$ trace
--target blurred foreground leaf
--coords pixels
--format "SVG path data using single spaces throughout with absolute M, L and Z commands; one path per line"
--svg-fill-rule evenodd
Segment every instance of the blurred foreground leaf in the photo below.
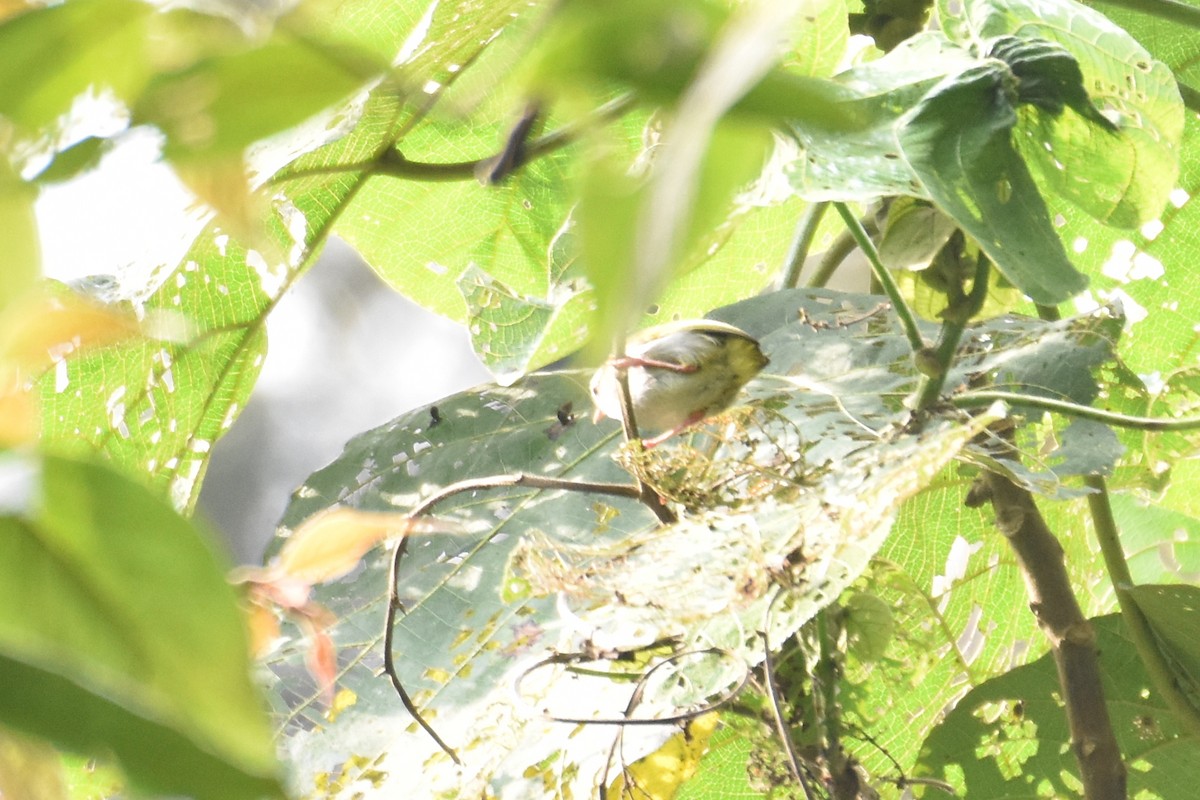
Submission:
M 104 466 L 57 457 L 36 458 L 8 454 L 0 464 L 0 719 L 5 725 L 46 739 L 64 750 L 117 758 L 132 786 L 144 791 L 209 798 L 258 798 L 279 793 L 274 748 L 260 699 L 251 680 L 247 636 L 234 592 L 225 579 L 225 569 L 200 531 L 152 493 Z

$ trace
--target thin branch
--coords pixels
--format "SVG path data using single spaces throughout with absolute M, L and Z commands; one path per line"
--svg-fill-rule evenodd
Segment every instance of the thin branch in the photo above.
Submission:
M 1133 582 L 1119 537 L 1118 529 L 1112 510 L 1105 480 L 1098 476 L 1087 476 L 1084 483 L 1096 491 L 1087 496 L 1094 528 L 1126 627 L 1154 688 L 1164 699 L 1178 721 L 1194 736 L 1200 736 L 1200 712 L 1179 688 L 1176 679 L 1159 646 L 1150 623 L 1130 593 Z
M 783 716 L 773 660 L 774 656 L 769 639 L 770 617 L 776 601 L 784 594 L 781 588 L 772 599 L 768 605 L 762 634 L 764 651 L 764 673 L 767 693 L 777 733 L 788 759 L 788 766 L 793 778 L 803 791 L 807 800 L 815 800 L 813 793 L 805 778 L 795 746 Z
M 798 287 L 800 276 L 821 221 L 829 205 L 829 202 L 815 202 L 808 205 L 799 221 L 777 285 L 779 289 L 788 289 Z
M 1104 699 L 1094 628 L 1084 616 L 1071 588 L 1061 545 L 1044 521 L 1030 492 L 998 473 L 988 472 L 981 478 L 996 515 L 996 526 L 1009 542 L 1025 583 L 1030 607 L 1049 642 L 1056 665 L 1071 738 L 1071 746 L 1078 762 L 1086 800 L 1125 800 L 1127 775 Z
M 385 620 L 384 641 L 384 671 L 388 676 L 395 691 L 399 697 L 403 706 L 418 724 L 449 757 L 457 764 L 462 764 L 455 750 L 446 743 L 425 719 L 402 684 L 396 671 L 393 653 L 394 630 L 397 613 L 401 607 L 398 599 L 397 586 L 397 575 L 401 553 L 407 539 L 403 539 L 397 545 L 393 553 L 388 585 L 388 609 Z
M 880 284 L 889 298 L 905 332 L 914 353 L 923 350 L 926 346 L 917 324 L 916 318 L 904 299 L 899 287 L 891 273 L 882 263 L 873 243 L 860 222 L 851 212 L 847 205 L 841 202 L 833 204 L 859 247 L 865 254 L 871 266 L 873 275 Z
M 973 390 L 949 397 L 949 402 L 955 406 L 962 409 L 984 407 L 998 401 L 1100 422 L 1117 427 L 1155 432 L 1196 430 L 1200 428 L 1200 417 L 1187 417 L 1172 419 L 1149 417 L 1131 416 L 1057 399 L 1000 390 Z
M 750 680 L 750 670 L 744 667 L 741 678 L 718 696 L 693 709 L 653 718 L 633 718 L 629 715 L 640 702 L 647 682 L 651 675 L 660 668 L 690 656 L 713 654 L 728 657 L 733 656 L 729 651 L 716 647 L 699 650 L 683 651 L 669 656 L 638 677 L 635 692 L 622 717 L 568 717 L 553 715 L 542 710 L 541 716 L 551 722 L 576 725 L 598 725 L 623 727 L 658 726 L 684 723 L 729 704 L 740 694 Z M 549 664 L 560 663 L 569 663 L 582 657 L 588 658 L 582 654 L 572 653 L 550 658 L 532 666 L 518 677 L 517 686 L 519 691 L 521 681 L 535 671 Z M 620 676 L 609 675 L 602 676 L 610 680 Z
M 627 368 L 615 367 L 621 403 L 623 433 L 627 443 L 641 440 L 637 426 L 635 409 L 629 385 Z M 633 475 L 637 483 L 638 499 L 654 513 L 661 523 L 665 525 L 674 523 L 678 519 L 674 511 L 667 507 L 657 492 L 639 475 Z M 620 337 L 615 343 L 613 359 L 623 358 L 625 348 L 624 337 Z

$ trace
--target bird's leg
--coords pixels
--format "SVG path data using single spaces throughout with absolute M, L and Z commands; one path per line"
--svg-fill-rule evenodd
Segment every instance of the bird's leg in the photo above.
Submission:
M 703 410 L 698 410 L 689 415 L 681 424 L 667 431 L 649 439 L 643 439 L 643 445 L 646 450 L 652 449 L 666 440 L 703 420 L 707 416 Z
M 658 368 L 686 374 L 695 372 L 700 368 L 695 364 L 684 364 L 631 356 L 626 355 L 618 358 L 611 359 L 609 363 L 616 369 L 628 369 L 634 367 L 643 367 Z

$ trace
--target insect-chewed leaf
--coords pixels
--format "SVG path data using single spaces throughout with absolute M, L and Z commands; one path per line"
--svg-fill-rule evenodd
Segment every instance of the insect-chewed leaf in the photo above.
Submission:
M 392 643 L 397 675 L 426 719 L 465 762 L 461 769 L 418 729 L 379 673 L 390 562 L 378 548 L 348 577 L 313 589 L 336 619 L 328 631 L 338 649 L 338 686 L 358 701 L 331 720 L 316 701 L 321 690 L 306 671 L 297 630 L 284 628 L 294 638 L 277 651 L 270 665 L 297 788 L 323 797 L 348 797 L 360 779 L 408 796 L 475 796 L 499 790 L 530 798 L 591 794 L 602 779 L 619 720 L 669 720 L 706 710 L 733 694 L 762 655 L 764 629 L 779 642 L 854 581 L 885 540 L 899 508 L 933 478 L 993 417 L 935 415 L 911 428 L 903 401 L 919 383 L 907 341 L 878 298 L 813 291 L 780 292 L 720 310 L 715 315 L 760 339 L 772 363 L 747 386 L 740 406 L 636 458 L 627 448 L 621 461 L 662 489 L 682 517 L 667 527 L 629 498 L 530 488 L 528 485 L 458 492 L 432 509 L 457 532 L 407 537 L 399 567 L 396 598 L 406 612 L 396 621 Z M 588 408 L 587 376 L 582 371 L 529 376 L 511 386 L 484 386 L 437 402 L 437 414 L 420 409 L 354 439 L 338 460 L 311 476 L 296 494 L 283 522 L 292 530 L 333 506 L 404 514 L 441 488 L 471 478 L 517 473 L 590 482 L 632 482 L 619 462 L 620 425 L 611 421 L 591 425 L 582 414 L 563 423 L 563 408 Z M 948 389 L 1025 363 L 1010 352 L 1050 329 L 1047 322 L 1007 317 L 968 331 L 964 370 L 952 376 Z M 620 752 L 628 762 L 658 749 L 667 736 L 646 726 L 625 729 Z M 1057 357 L 1083 345 L 1064 334 Z M 563 719 L 581 723 L 569 738 L 561 735 Z

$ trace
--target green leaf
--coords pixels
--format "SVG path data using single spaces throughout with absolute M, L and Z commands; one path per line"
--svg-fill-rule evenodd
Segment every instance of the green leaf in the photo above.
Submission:
M 1159 215 L 1176 184 L 1184 117 L 1183 106 L 1170 69 L 1154 59 L 1137 41 L 1099 12 L 1071 0 L 972 0 L 964 4 L 970 34 L 983 40 L 1010 35 L 1058 44 L 1073 56 L 1078 67 L 1070 67 L 1045 44 L 1021 46 L 1026 55 L 1012 63 L 1023 102 L 1029 102 L 1028 93 L 1044 98 L 1050 81 L 1050 92 L 1066 104 L 1064 112 L 1023 114 L 1016 138 L 1021 154 L 1038 170 L 1040 182 L 1109 226 L 1135 227 Z M 1096 121 L 1094 107 L 1118 130 L 1115 134 L 1106 133 Z M 1079 96 L 1074 73 L 1063 81 L 1064 71 L 1077 72 L 1087 96 Z M 1036 89 L 1028 85 L 1036 74 Z M 1025 58 L 1033 54 L 1036 67 Z
M 983 64 L 939 83 L 912 111 L 899 135 L 901 150 L 937 205 L 978 241 L 982 248 L 1008 280 L 1037 303 L 1054 304 L 1067 300 L 1087 287 L 1087 279 L 1073 268 L 1053 227 L 1037 186 L 1011 140 L 1017 117 L 1006 95 L 1007 70 L 997 64 Z
M 161 284 L 147 297 L 137 297 L 129 287 L 109 286 L 110 303 L 132 304 L 144 322 L 144 335 L 116 345 L 84 351 L 58 360 L 39 380 L 43 440 L 52 448 L 77 452 L 102 452 L 131 473 L 148 475 L 152 483 L 184 509 L 193 505 L 213 445 L 228 429 L 247 402 L 265 355 L 264 314 L 284 287 L 283 269 L 272 270 L 258 256 L 211 228 L 199 236 L 181 263 L 165 275 Z
M 1 466 L 5 475 L 4 517 L 0 517 L 0 675 L 0 717 L 5 724 L 44 738 L 69 751 L 116 755 L 133 785 L 147 791 L 210 798 L 254 798 L 279 793 L 274 748 L 260 698 L 251 680 L 247 636 L 235 594 L 225 579 L 225 568 L 201 533 L 161 499 L 107 467 L 53 456 L 38 459 L 9 456 Z
M 1071 796 L 1078 785 L 1078 763 L 1068 744 L 1069 735 L 1059 694 L 1057 672 L 1052 656 L 1047 656 L 976 687 L 963 698 L 925 742 L 918 775 L 929 775 L 952 782 L 955 796 L 990 798 L 1039 795 Z M 1167 800 L 1183 800 L 1195 794 L 1195 774 L 1191 766 L 1200 755 L 1200 742 L 1184 734 L 1161 699 L 1155 694 L 1117 615 L 1092 620 L 1096 629 L 1106 703 L 1123 756 L 1127 760 L 1130 797 L 1142 793 Z M 942 792 L 929 790 L 926 797 L 948 797 Z
M 159 126 L 167 136 L 166 154 L 173 159 L 203 158 L 238 153 L 252 143 L 286 129 L 343 100 L 382 69 L 354 61 L 317 41 L 279 33 L 262 45 L 206 59 L 179 71 L 155 76 L 134 109 L 134 120 Z
M 1083 75 L 1078 63 L 1066 48 L 1048 40 L 1002 36 L 991 43 L 988 49 L 989 57 L 1000 59 L 1007 64 L 1016 80 L 1017 103 L 1035 106 L 1053 118 L 1059 117 L 1069 108 L 1087 121 L 1110 133 L 1117 132 L 1117 126 L 1100 112 L 1092 103 L 1083 85 Z
M 1130 595 L 1149 623 L 1173 671 L 1175 684 L 1190 697 L 1193 707 L 1200 702 L 1200 587 L 1185 585 L 1150 585 L 1131 586 Z
M 146 20 L 155 12 L 152 6 L 135 0 L 75 0 L 69 3 L 27 11 L 5 21 L 0 27 L 0 114 L 31 130 L 47 127 L 68 110 L 75 99 L 90 87 L 111 89 L 117 97 L 128 101 L 136 96 L 150 76 L 146 47 Z M 47 62 L 47 54 L 54 54 L 53 64 Z
M 849 648 L 860 662 L 868 663 L 880 660 L 886 652 L 895 633 L 895 621 L 889 605 L 876 595 L 866 592 L 855 592 L 849 596 L 844 605 L 844 622 Z
M 1026 426 L 1018 436 L 1018 446 L 1025 455 L 1025 460 L 1019 461 L 992 457 L 986 446 L 969 450 L 968 460 L 991 471 L 1006 475 L 1010 480 L 1034 493 L 1050 499 L 1061 500 L 1090 493 L 1090 489 L 1068 479 L 1075 476 L 1108 476 L 1125 450 L 1112 429 L 1103 424 L 1087 420 L 1074 420 L 1060 430 L 1051 422 L 1044 431 L 1039 425 Z
M 53 160 L 33 178 L 37 183 L 45 185 L 69 181 L 95 168 L 108 149 L 109 140 L 98 137 L 86 137 L 68 148 L 55 154 Z
M 693 707 L 735 683 L 741 673 L 720 656 L 675 665 L 649 646 L 665 637 L 682 637 L 675 647 L 718 645 L 752 663 L 762 656 L 756 632 L 769 624 L 776 642 L 853 580 L 886 536 L 900 499 L 929 485 L 970 431 L 935 420 L 920 437 L 892 427 L 907 415 L 898 402 L 917 382 L 906 339 L 887 316 L 869 316 L 877 299 L 824 292 L 782 292 L 723 309 L 717 316 L 759 335 L 773 363 L 746 391 L 746 406 L 647 457 L 620 456 L 681 507 L 683 521 L 660 529 L 650 514 L 628 500 L 519 487 L 463 492 L 434 510 L 455 533 L 411 537 L 400 566 L 400 595 L 407 613 L 397 623 L 394 651 L 402 680 L 430 721 L 468 762 L 460 773 L 412 723 L 377 672 L 388 561 L 384 553 L 370 555 L 353 579 L 318 588 L 317 596 L 338 618 L 331 631 L 346 669 L 338 688 L 356 701 L 330 721 L 315 704 L 316 688 L 302 673 L 303 647 L 295 636 L 272 660 L 274 700 L 302 790 L 342 791 L 361 779 L 404 780 L 408 794 L 473 791 L 504 782 L 533 797 L 588 783 L 611 742 L 600 726 L 583 725 L 567 744 L 553 736 L 553 725 L 525 712 L 526 705 L 581 719 L 622 713 L 630 686 L 621 664 L 656 664 L 694 690 L 689 695 L 648 690 L 636 713 L 647 718 Z M 339 459 L 304 482 L 288 511 L 280 541 L 312 514 L 339 503 L 375 510 L 406 510 L 453 481 L 512 472 L 601 481 L 629 481 L 612 459 L 618 446 L 616 425 L 588 423 L 587 374 L 570 372 L 531 376 L 507 388 L 488 386 L 438 402 L 438 415 L 420 409 L 353 440 Z M 933 657 L 938 649 L 974 624 L 972 608 L 1004 589 L 1008 609 L 1022 604 L 1020 579 L 1000 556 L 1004 541 L 993 536 L 970 590 L 955 598 L 948 636 L 919 648 L 946 676 L 922 696 L 929 725 L 946 705 L 958 662 Z M 1003 365 L 1006 348 L 1036 339 L 1035 331 L 1058 330 L 1047 322 L 1009 318 L 983 329 L 964 346 L 979 359 L 964 374 L 987 374 Z M 624 659 L 588 661 L 590 677 L 546 663 L 521 679 L 520 700 L 514 701 L 510 688 L 526 670 L 554 654 L 578 653 L 585 640 Z M 764 617 L 778 562 L 796 570 L 796 593 Z M 1010 637 L 987 638 L 980 681 L 1011 658 Z M 900 549 L 923 543 L 935 515 L 917 511 Z M 1001 630 L 1034 636 L 1035 620 L 1004 614 Z M 626 730 L 626 759 L 632 760 L 658 745 Z M 980 511 L 961 509 L 962 483 L 947 493 L 947 505 L 987 525 Z M 966 527 L 949 517 L 936 545 L 946 549 Z M 914 554 L 931 571 L 947 561 Z M 890 431 L 882 442 L 869 431 Z M 1002 567 L 1002 583 L 990 579 Z
M 1040 322 L 1016 315 L 989 320 L 976 327 L 975 334 L 983 338 L 995 335 L 1004 344 L 991 349 L 984 363 L 994 371 L 994 386 L 1036 396 L 1067 400 L 1087 406 L 1097 397 L 1098 389 L 1095 373 L 1100 366 L 1111 360 L 1124 320 L 1118 310 L 1103 308 L 1088 315 L 1052 322 Z M 952 372 L 966 385 L 972 370 L 981 369 L 981 363 L 974 360 L 970 347 L 963 347 L 963 356 L 953 365 Z
M 567 281 L 553 280 L 554 302 L 520 295 L 471 263 L 457 281 L 467 305 L 471 321 L 468 327 L 476 353 L 501 383 L 511 383 L 533 367 L 562 358 L 582 344 L 587 322 L 595 305 L 589 285 L 580 278 Z M 561 247 L 554 247 L 550 258 L 561 255 Z
M 855 67 L 838 75 L 834 80 L 845 89 L 844 107 L 857 124 L 846 129 L 796 123 L 789 126 L 803 150 L 788 164 L 788 181 L 807 200 L 870 200 L 882 195 L 902 194 L 923 197 L 927 194 L 916 174 L 902 156 L 896 137 L 902 115 L 941 80 L 977 62 L 970 54 L 938 32 L 925 32 L 909 38 L 882 58 Z

